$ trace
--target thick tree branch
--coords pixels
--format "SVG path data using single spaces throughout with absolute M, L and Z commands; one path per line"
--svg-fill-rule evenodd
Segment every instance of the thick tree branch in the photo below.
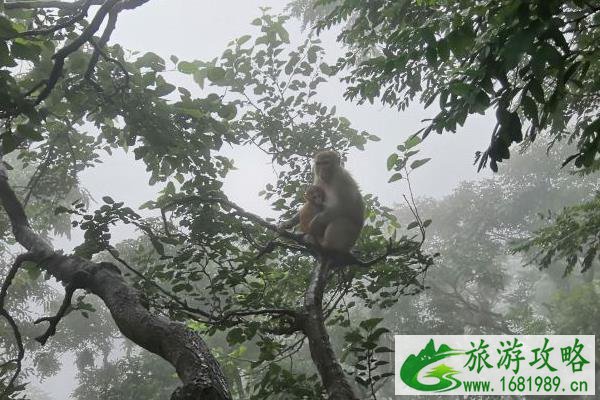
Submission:
M 173 365 L 184 385 L 173 394 L 172 399 L 183 400 L 209 399 L 230 400 L 231 396 L 220 367 L 199 335 L 182 324 L 151 313 L 143 306 L 138 292 L 126 284 L 117 267 L 108 263 L 94 263 L 76 256 L 66 256 L 56 253 L 51 246 L 31 229 L 23 208 L 9 184 L 5 167 L 0 163 L 0 200 L 9 218 L 16 240 L 28 250 L 28 256 L 43 267 L 46 272 L 68 285 L 83 274 L 85 278 L 81 284 L 84 289 L 100 297 L 106 305 L 123 335 L 142 347 L 162 357 Z
M 72 10 L 80 10 L 80 12 L 64 24 L 72 24 L 76 22 L 86 15 L 88 8 L 92 5 L 100 5 L 100 7 L 88 25 L 77 38 L 66 44 L 52 56 L 54 63 L 48 78 L 36 85 L 35 90 L 42 88 L 39 94 L 32 100 L 32 105 L 37 106 L 50 95 L 62 76 L 66 58 L 81 47 L 85 43 L 92 40 L 93 36 L 99 29 L 109 14 L 108 23 L 100 42 L 105 44 L 113 30 L 119 12 L 137 8 L 150 0 L 107 0 L 103 1 L 91 0 L 83 0 L 72 3 L 57 1 L 22 1 L 4 4 L 6 9 L 53 8 Z M 99 56 L 103 56 L 100 45 L 95 47 L 92 59 L 86 75 L 88 81 Z M 0 117 L 4 118 L 16 116 L 22 111 L 16 106 L 11 109 L 2 113 Z M 48 33 L 63 28 L 63 23 L 47 31 L 33 31 L 28 34 L 34 35 Z M 35 91 L 30 89 L 23 97 L 25 99 Z
M 302 234 L 295 234 L 281 229 L 276 225 L 269 222 L 257 215 L 246 211 L 240 206 L 224 197 L 205 197 L 193 195 L 189 195 L 175 200 L 163 206 L 161 210 L 166 211 L 176 205 L 182 205 L 190 203 L 212 204 L 215 203 L 221 204 L 226 209 L 232 209 L 234 214 L 244 218 L 266 229 L 280 234 L 280 236 L 298 243 L 299 244 L 304 245 L 308 244 L 304 240 Z
M 185 311 L 196 316 L 201 316 L 208 319 L 208 321 L 202 321 L 208 323 L 209 323 L 212 318 L 211 314 L 205 311 L 196 308 L 190 307 L 187 303 L 152 280 L 130 265 L 125 260 L 121 258 L 115 250 L 111 248 L 105 249 L 110 253 L 112 257 L 120 263 L 127 269 L 141 279 L 154 287 L 162 293 L 167 297 L 173 301 Z
M 66 10 L 73 10 L 81 8 L 88 0 L 81 0 L 73 2 L 59 1 L 52 0 L 44 1 L 34 1 L 13 1 L 15 2 L 7 1 L 5 2 L 4 7 L 6 10 L 23 9 L 43 9 L 50 8 Z M 104 3 L 104 0 L 91 0 L 90 5 L 100 5 Z
M 77 38 L 66 45 L 53 55 L 54 64 L 44 88 L 35 100 L 35 105 L 39 104 L 49 96 L 60 78 L 62 76 L 65 60 L 69 55 L 77 50 L 93 36 L 97 32 L 107 15 L 120 0 L 107 0 L 98 10 L 90 23 Z
M 368 268 L 385 261 L 390 257 L 404 260 L 403 255 L 412 254 L 422 243 L 405 240 L 397 242 L 390 240 L 384 253 L 370 260 L 360 260 L 350 253 L 333 252 L 316 246 L 304 240 L 304 235 L 289 232 L 242 208 L 224 197 L 185 196 L 162 207 L 162 213 L 177 205 L 198 203 L 202 204 L 219 203 L 224 210 L 275 233 L 280 237 L 295 243 L 290 249 L 294 250 L 307 251 L 321 260 L 316 263 L 311 275 L 309 285 L 304 296 L 303 308 L 299 311 L 281 310 L 280 317 L 292 317 L 290 325 L 273 330 L 273 334 L 291 334 L 299 330 L 303 332 L 308 339 L 311 356 L 326 389 L 330 400 L 353 400 L 357 398 L 341 367 L 333 350 L 325 324 L 326 318 L 343 297 L 345 288 L 340 296 L 332 300 L 333 306 L 325 313 L 323 303 L 323 296 L 333 268 L 338 269 L 343 266 L 358 266 L 362 268 Z M 280 246 L 290 248 L 290 246 L 277 240 L 271 240 L 260 252 L 259 256 L 273 251 Z M 414 277 L 410 276 L 407 284 L 414 284 L 421 288 L 424 287 Z M 241 314 L 257 315 L 259 310 L 255 311 L 250 310 Z M 265 314 L 277 315 L 271 310 L 264 310 Z M 413 258 L 406 256 L 409 263 Z M 421 261 L 420 254 L 415 261 Z
M 21 33 L 16 34 L 15 37 L 20 37 L 37 36 L 48 35 L 55 32 L 60 30 L 71 26 L 84 19 L 87 15 L 89 8 L 94 0 L 86 0 L 82 5 L 80 10 L 76 14 L 65 20 L 53 26 L 46 28 L 26 31 Z
M 235 203 L 223 197 L 204 197 L 191 195 L 181 198 L 169 203 L 160 209 L 162 214 L 176 205 L 180 205 L 197 202 L 202 204 L 211 203 L 220 203 L 224 208 L 233 210 L 232 214 L 237 215 L 266 229 L 275 233 L 282 238 L 295 242 L 299 246 L 289 245 L 285 243 L 274 241 L 269 242 L 265 247 L 261 249 L 257 258 L 274 251 L 278 247 L 282 247 L 298 251 L 306 251 L 316 256 L 320 255 L 334 261 L 333 263 L 336 267 L 356 265 L 365 268 L 369 268 L 379 263 L 384 261 L 389 257 L 402 253 L 410 243 L 401 243 L 397 246 L 390 240 L 385 252 L 375 258 L 368 260 L 361 260 L 350 253 L 343 253 L 332 251 L 316 246 L 312 243 L 306 241 L 303 234 L 297 234 L 286 230 L 265 220 L 256 214 L 247 211 Z
M 226 321 L 234 317 L 246 316 L 263 315 L 272 315 L 289 316 L 294 318 L 298 317 L 298 313 L 290 309 L 280 308 L 273 308 L 269 309 L 244 310 L 232 311 L 223 314 L 219 321 Z
M 118 18 L 118 13 L 113 10 L 109 14 L 106 26 L 97 44 L 91 38 L 90 40 L 94 47 L 94 51 L 90 60 L 88 64 L 88 67 L 84 75 L 85 79 L 91 79 L 93 72 L 101 54 L 100 53 L 102 48 L 105 47 L 109 40 L 112 33 L 116 27 L 116 23 Z
M 311 357 L 316 366 L 324 386 L 327 391 L 330 400 L 354 400 L 358 399 L 350 386 L 333 350 L 325 324 L 325 319 L 323 311 L 323 294 L 328 280 L 331 267 L 330 261 L 324 257 L 315 267 L 311 275 L 309 286 L 305 294 L 304 303 L 304 317 L 301 325 L 303 331 L 308 338 Z

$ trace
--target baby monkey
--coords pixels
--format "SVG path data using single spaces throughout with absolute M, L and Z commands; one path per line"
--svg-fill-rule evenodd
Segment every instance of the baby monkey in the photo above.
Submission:
M 311 222 L 316 215 L 324 210 L 325 206 L 325 192 L 319 185 L 310 185 L 307 189 L 304 195 L 305 202 L 299 213 L 299 227 L 301 231 L 307 235 L 310 235 L 310 239 L 317 243 L 321 242 L 322 237 L 313 237 L 313 234 L 310 232 Z

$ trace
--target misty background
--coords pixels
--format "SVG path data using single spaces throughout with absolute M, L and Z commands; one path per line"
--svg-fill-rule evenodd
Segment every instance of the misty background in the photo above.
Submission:
M 153 0 L 145 6 L 123 14 L 112 36 L 111 43 L 120 43 L 125 49 L 141 52 L 154 52 L 166 59 L 172 54 L 183 60 L 210 60 L 221 55 L 228 42 L 253 30 L 258 30 L 249 23 L 261 13 L 260 7 L 270 7 L 274 13 L 284 12 L 287 1 L 224 0 L 213 1 L 170 0 Z M 380 142 L 369 142 L 364 151 L 350 154 L 346 167 L 353 175 L 364 192 L 378 195 L 382 203 L 390 206 L 403 203 L 402 194 L 408 193 L 403 182 L 387 183 L 391 174 L 386 170 L 386 160 L 391 150 L 423 126 L 422 120 L 433 116 L 435 109 L 425 110 L 416 102 L 403 112 L 376 103 L 360 105 L 343 99 L 344 86 L 334 77 L 320 87 L 318 97 L 326 104 L 337 107 L 338 115 L 348 117 L 356 129 L 364 130 L 381 138 Z M 417 169 L 411 179 L 415 196 L 429 196 L 439 198 L 452 192 L 460 181 L 478 179 L 493 174 L 487 169 L 478 173 L 472 162 L 475 152 L 486 147 L 495 122 L 492 116 L 479 116 L 469 119 L 455 134 L 431 135 L 421 146 L 421 156 L 433 158 L 425 168 Z M 106 194 L 134 208 L 154 197 L 162 188 L 160 184 L 153 186 L 148 185 L 149 176 L 144 165 L 134 160 L 133 155 L 119 150 L 106 157 L 105 163 L 85 171 L 81 174 L 81 183 L 96 201 Z M 265 217 L 278 217 L 257 193 L 275 177 L 269 161 L 258 149 L 238 148 L 224 148 L 224 153 L 234 159 L 237 170 L 230 173 L 226 179 L 225 190 L 231 199 L 246 209 Z M 75 385 L 73 359 L 65 358 L 61 372 L 39 384 L 57 400 L 68 398 Z M 335 41 L 337 29 L 320 34 L 328 59 L 334 61 L 342 50 Z M 300 41 L 309 34 L 308 29 L 303 29 L 300 21 L 291 19 L 287 25 L 292 43 Z M 80 243 L 83 233 L 74 229 L 71 239 L 56 237 L 55 245 L 68 251 Z M 121 225 L 112 231 L 115 241 L 130 238 L 136 232 L 132 226 Z M 181 78 L 181 83 L 195 94 L 202 92 L 192 81 Z

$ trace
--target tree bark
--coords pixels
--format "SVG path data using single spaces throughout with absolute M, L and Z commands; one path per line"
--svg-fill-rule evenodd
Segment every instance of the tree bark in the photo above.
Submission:
M 28 251 L 28 258 L 37 261 L 41 267 L 58 280 L 66 284 L 76 285 L 100 297 L 106 305 L 123 335 L 142 347 L 160 356 L 173 365 L 184 385 L 176 390 L 172 397 L 173 400 L 196 400 L 200 399 L 219 400 L 227 400 L 231 398 L 222 370 L 205 343 L 197 333 L 189 329 L 185 325 L 151 313 L 143 305 L 138 292 L 127 284 L 122 277 L 118 268 L 110 263 L 97 263 L 75 256 L 66 256 L 54 251 L 51 245 L 31 229 L 24 209 L 9 184 L 5 167 L 0 165 L 0 200 L 10 220 L 15 239 Z
M 328 333 L 325 326 L 325 320 L 322 307 L 323 295 L 327 282 L 331 265 L 327 258 L 323 257 L 312 272 L 310 282 L 304 298 L 304 314 L 301 323 L 303 331 L 308 338 L 311 357 L 317 369 L 330 400 L 353 400 L 357 399 L 338 361 L 331 345 Z

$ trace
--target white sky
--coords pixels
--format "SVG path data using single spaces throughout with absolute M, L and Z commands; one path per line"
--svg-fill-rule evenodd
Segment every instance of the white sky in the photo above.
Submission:
M 218 1 L 182 0 L 153 0 L 144 6 L 121 16 L 112 40 L 130 49 L 155 52 L 166 57 L 174 53 L 182 60 L 208 60 L 220 55 L 229 41 L 254 29 L 249 22 L 260 14 L 259 6 L 269 6 L 276 10 L 282 10 L 287 0 L 222 0 Z M 433 116 L 434 110 L 424 111 L 417 105 L 402 113 L 377 104 L 361 106 L 342 100 L 343 86 L 335 81 L 320 86 L 319 95 L 325 103 L 336 106 L 339 114 L 348 117 L 355 128 L 380 136 L 381 142 L 370 142 L 365 152 L 357 152 L 351 155 L 347 166 L 364 191 L 377 194 L 386 205 L 401 201 L 403 189 L 400 183 L 386 184 L 390 175 L 385 168 L 387 157 L 397 145 L 423 126 L 420 120 Z M 486 147 L 493 124 L 491 118 L 477 117 L 456 134 L 431 135 L 423 146 L 422 156 L 433 157 L 432 161 L 414 173 L 413 184 L 417 195 L 439 197 L 449 193 L 459 181 L 477 177 L 472 161 L 475 151 Z M 89 170 L 83 177 L 83 182 L 98 198 L 108 193 L 135 206 L 145 202 L 158 189 L 147 185 L 147 178 L 143 165 L 130 162 L 131 158 L 120 156 L 106 159 L 101 167 Z M 273 179 L 272 171 L 263 155 L 246 149 L 226 152 L 234 158 L 238 170 L 233 172 L 227 180 L 225 189 L 232 198 L 243 206 L 263 215 L 270 212 L 257 194 L 264 184 Z M 331 33 L 323 37 L 325 46 L 333 61 L 340 51 Z M 295 21 L 291 21 L 290 32 L 292 39 L 305 35 Z M 192 84 L 190 90 L 199 94 L 199 89 Z M 115 184 L 115 176 L 121 177 L 122 181 Z
M 251 31 L 250 21 L 260 14 L 259 6 L 271 6 L 275 11 L 284 9 L 287 0 L 152 0 L 142 7 L 122 14 L 111 41 L 131 50 L 152 51 L 165 57 L 175 53 L 181 60 L 208 60 L 220 55 L 230 40 Z M 378 105 L 362 106 L 345 102 L 342 97 L 343 86 L 336 82 L 321 86 L 320 95 L 325 103 L 336 106 L 339 114 L 347 117 L 356 129 L 365 130 L 380 137 L 382 141 L 370 143 L 365 152 L 352 153 L 347 165 L 364 191 L 378 195 L 384 204 L 390 205 L 401 202 L 404 187 L 400 183 L 386 184 L 390 174 L 386 169 L 386 159 L 396 146 L 421 127 L 421 120 L 433 116 L 434 110 L 424 111 L 418 106 L 401 113 Z M 477 175 L 472 164 L 474 152 L 486 147 L 493 125 L 491 117 L 479 117 L 474 119 L 456 134 L 431 135 L 422 146 L 422 156 L 434 159 L 414 173 L 412 180 L 416 195 L 440 197 L 451 192 L 461 180 L 480 178 L 483 174 Z M 131 156 L 117 153 L 114 157 L 106 158 L 103 164 L 83 174 L 82 181 L 96 199 L 108 194 L 134 208 L 153 197 L 159 188 L 147 186 L 148 177 L 142 164 L 136 164 Z M 235 149 L 227 152 L 235 161 L 238 168 L 227 180 L 225 188 L 230 197 L 248 210 L 264 215 L 273 215 L 257 195 L 263 185 L 274 178 L 267 160 L 258 152 Z M 74 368 L 64 364 L 60 375 L 41 384 L 57 400 L 67 399 L 74 386 Z M 340 51 L 331 33 L 324 37 L 324 48 L 333 55 Z M 297 40 L 302 33 L 299 24 L 289 27 L 291 38 Z M 57 246 L 68 250 L 78 243 L 59 240 Z M 124 229 L 114 233 L 115 238 L 129 237 L 132 232 Z M 74 235 L 75 241 L 81 236 Z

